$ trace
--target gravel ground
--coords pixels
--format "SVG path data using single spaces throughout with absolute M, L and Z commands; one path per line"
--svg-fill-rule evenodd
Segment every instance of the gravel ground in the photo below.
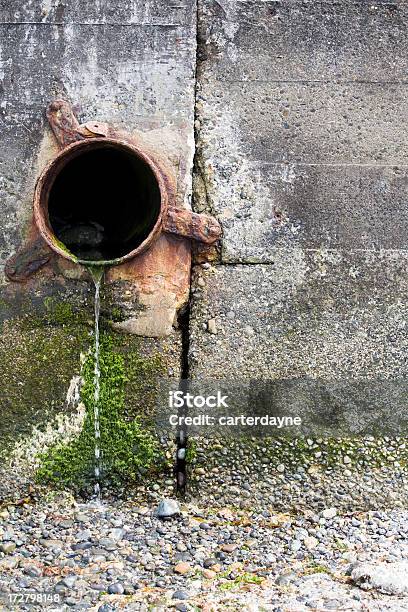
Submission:
M 90 503 L 80 503 L 67 493 L 33 493 L 31 497 L 0 509 L 0 581 L 4 610 L 32 609 L 20 599 L 34 591 L 47 594 L 48 602 L 39 607 L 60 610 L 172 610 L 269 610 L 273 611 L 348 610 L 393 611 L 408 610 L 408 572 L 403 563 L 408 553 L 408 512 L 401 509 L 345 513 L 338 508 L 302 509 L 297 512 L 278 512 L 270 506 L 241 507 L 232 501 L 235 495 L 231 492 L 229 503 L 222 507 L 203 497 L 196 501 L 180 502 L 181 513 L 165 521 L 154 514 L 163 493 L 171 490 L 169 481 L 161 491 L 157 485 L 145 491 L 144 501 L 106 499 L 101 506 Z M 60 599 L 54 604 L 49 601 L 54 595 Z

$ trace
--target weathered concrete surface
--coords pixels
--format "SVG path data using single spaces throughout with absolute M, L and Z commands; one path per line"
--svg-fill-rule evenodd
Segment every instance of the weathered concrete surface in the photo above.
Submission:
M 200 57 L 216 69 L 218 77 L 224 81 L 249 81 L 338 80 L 385 81 L 405 80 L 408 67 L 407 41 L 405 36 L 408 7 L 403 0 L 382 0 L 375 2 L 316 0 L 311 1 L 281 0 L 260 1 L 254 0 L 216 2 L 212 0 L 203 0 L 200 4 L 201 19 L 200 36 L 201 43 Z
M 92 346 L 92 282 L 82 270 L 61 258 L 55 258 L 48 267 L 24 284 L 17 285 L 6 282 L 3 272 L 4 263 L 22 244 L 30 226 L 34 183 L 40 171 L 58 149 L 45 117 L 45 107 L 53 99 L 59 96 L 72 102 L 80 121 L 99 119 L 135 135 L 160 151 L 176 176 L 178 204 L 188 206 L 191 195 L 191 172 L 194 150 L 193 134 L 196 36 L 196 10 L 194 1 L 140 3 L 135 0 L 122 0 L 111 6 L 107 3 L 65 3 L 52 0 L 45 2 L 0 2 L 0 210 L 2 219 L 0 233 L 1 318 L 4 323 L 0 343 L 3 366 L 1 375 L 3 428 L 1 439 L 5 439 L 7 429 L 15 421 L 12 437 L 28 433 L 31 425 L 45 422 L 64 407 L 64 400 L 72 375 L 77 374 L 80 366 L 80 352 Z M 130 278 L 118 274 L 107 288 L 102 313 L 105 326 L 123 321 L 123 315 L 133 317 L 144 308 Z M 179 376 L 181 353 L 180 331 L 173 329 L 174 320 L 166 321 L 166 331 L 171 333 L 168 340 L 140 340 L 140 352 L 149 355 L 161 354 L 171 376 Z M 48 298 L 59 314 L 49 327 L 46 322 Z M 66 303 L 74 308 L 74 318 L 64 322 L 59 319 Z M 86 332 L 80 342 L 73 331 L 78 315 Z M 174 287 L 173 299 L 182 300 Z M 13 356 L 16 351 L 16 369 L 13 374 Z M 117 298 L 121 312 L 114 306 Z M 159 284 L 162 276 L 155 271 Z M 38 376 L 38 393 L 34 388 Z
M 68 5 L 57 2 L 19 4 L 2 2 L 0 15 L 1 118 L 2 214 L 8 220 L 3 224 L 0 242 L 1 261 L 5 261 L 21 240 L 25 223 L 30 214 L 33 184 L 44 161 L 54 153 L 55 145 L 46 125 L 44 110 L 49 101 L 58 96 L 69 99 L 75 104 L 79 119 L 109 121 L 130 131 L 137 129 L 164 131 L 163 139 L 172 140 L 172 134 L 182 132 L 183 148 L 178 150 L 181 200 L 188 198 L 188 179 L 193 153 L 192 125 L 195 57 L 195 16 L 194 3 L 188 0 L 165 7 L 156 2 L 141 4 L 135 1 L 117 2 L 113 11 L 103 4 L 85 7 L 79 2 Z M 42 160 L 35 168 L 36 157 L 41 145 Z
M 283 379 L 301 377 L 322 378 L 327 380 L 348 379 L 402 379 L 407 375 L 406 353 L 408 346 L 406 327 L 408 282 L 406 272 L 408 254 L 388 251 L 353 254 L 336 251 L 306 251 L 293 249 L 277 251 L 274 265 L 248 265 L 220 266 L 207 270 L 196 267 L 190 357 L 194 377 Z M 208 320 L 215 320 L 216 334 L 208 332 Z
M 196 207 L 200 210 L 212 210 L 223 223 L 224 237 L 219 265 L 208 271 L 197 265 L 194 279 L 190 360 L 192 377 L 275 379 L 275 396 L 279 404 L 315 401 L 330 412 L 339 400 L 354 414 L 364 411 L 370 401 L 403 407 L 406 392 L 407 350 L 405 323 L 407 312 L 407 214 L 406 78 L 408 10 L 405 2 L 280 2 L 203 0 L 199 5 L 199 49 L 197 111 Z
M 229 2 L 221 4 L 206 0 L 200 4 L 199 89 L 197 103 L 199 130 L 197 166 L 203 181 L 198 207 L 214 209 L 224 226 L 223 261 L 269 262 L 272 247 L 337 248 L 406 248 L 407 222 L 405 201 L 407 196 L 406 99 L 406 39 L 401 34 L 406 27 L 408 14 L 405 3 L 374 3 Z

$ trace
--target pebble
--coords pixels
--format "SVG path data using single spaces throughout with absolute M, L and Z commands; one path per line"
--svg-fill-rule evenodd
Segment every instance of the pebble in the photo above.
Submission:
M 221 550 L 224 552 L 230 553 L 234 552 L 237 548 L 237 545 L 235 544 L 224 544 L 221 546 Z
M 335 508 L 326 508 L 328 509 L 324 509 L 322 513 L 323 518 L 328 519 L 328 520 L 334 518 L 337 514 L 337 509 Z
M 214 319 L 210 319 L 209 321 L 208 319 L 207 326 L 208 332 L 211 334 L 217 334 L 217 327 L 216 320 Z
M 67 575 L 69 576 L 64 577 L 62 581 L 63 584 L 67 587 L 71 589 L 72 589 L 75 584 L 77 577 L 72 575 Z
M 302 546 L 302 542 L 299 540 L 294 540 L 291 544 L 290 548 L 292 552 L 296 552 L 300 550 Z
M 191 571 L 191 567 L 188 563 L 184 562 L 180 562 L 175 566 L 174 571 L 179 574 L 181 574 L 183 575 L 190 572 Z
M 41 577 L 43 572 L 41 568 L 35 565 L 28 565 L 24 567 L 24 573 L 29 576 L 32 577 Z
M 159 521 L 157 506 L 162 498 L 151 488 L 148 496 L 133 502 L 106 499 L 102 510 L 87 508 L 85 513 L 76 502 L 40 500 L 23 508 L 11 507 L 6 526 L 0 523 L 1 544 L 15 543 L 14 549 L 9 553 L 0 552 L 0 588 L 13 592 L 40 587 L 46 591 L 60 593 L 61 607 L 77 610 L 80 601 L 86 607 L 97 610 L 106 605 L 116 609 L 124 594 L 135 609 L 154 608 L 154 600 L 170 602 L 173 609 L 180 604 L 191 610 L 200 602 L 215 609 L 250 609 L 254 601 L 259 608 L 275 610 L 316 609 L 368 609 L 373 612 L 391 612 L 392 606 L 383 595 L 389 588 L 399 593 L 401 609 L 408 609 L 408 593 L 404 589 L 403 576 L 408 574 L 408 567 L 399 565 L 408 557 L 408 512 L 403 509 L 388 511 L 380 510 L 347 514 L 339 504 L 327 503 L 326 493 L 309 483 L 310 475 L 287 466 L 283 472 L 268 464 L 270 483 L 262 492 L 248 474 L 245 482 L 220 470 L 214 472 L 206 466 L 205 474 L 211 474 L 211 492 L 192 501 L 184 500 L 177 520 Z M 280 494 L 296 491 L 299 486 L 307 498 L 310 486 L 314 502 L 299 509 L 279 506 Z M 359 564 L 369 564 L 371 574 L 366 567 L 356 574 Z M 372 483 L 367 476 L 367 487 L 371 495 Z M 377 581 L 386 577 L 388 568 L 388 583 Z M 336 492 L 342 492 L 343 484 L 336 486 Z M 393 582 L 391 574 L 403 578 Z M 221 457 L 226 447 L 220 443 Z M 222 489 L 217 479 L 225 480 Z M 86 521 L 77 518 L 86 513 Z M 364 482 L 365 472 L 358 481 Z M 256 584 L 250 583 L 254 575 Z
M 181 600 L 185 600 L 189 599 L 189 595 L 185 592 L 180 590 L 176 591 L 175 591 L 172 596 L 172 599 Z
M 312 536 L 311 537 L 307 537 L 304 539 L 304 543 L 305 547 L 309 550 L 313 550 L 319 543 L 318 539 Z
M 159 504 L 156 510 L 156 515 L 160 518 L 170 518 L 176 516 L 180 514 L 180 509 L 179 505 L 177 501 L 172 499 L 163 499 Z
M 2 552 L 5 554 L 11 554 L 16 548 L 16 544 L 13 542 L 2 542 L 4 543 L 0 543 L 0 552 Z
M 214 579 L 216 576 L 216 572 L 210 569 L 203 569 L 202 572 L 203 577 L 210 580 Z
M 108 588 L 108 593 L 113 594 L 119 594 L 119 595 L 123 594 L 125 590 L 123 585 L 121 583 L 117 582 L 116 583 L 110 584 Z

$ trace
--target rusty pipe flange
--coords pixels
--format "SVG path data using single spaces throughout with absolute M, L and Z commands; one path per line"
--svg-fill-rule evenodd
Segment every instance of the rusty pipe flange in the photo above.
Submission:
M 54 253 L 74 262 L 87 265 L 117 265 L 132 259 L 146 251 L 159 236 L 163 232 L 210 245 L 216 242 L 221 236 L 221 226 L 215 218 L 209 215 L 195 213 L 188 209 L 177 207 L 175 203 L 173 179 L 155 157 L 141 149 L 132 139 L 118 133 L 106 123 L 91 121 L 80 125 L 69 102 L 61 99 L 52 101 L 47 110 L 47 118 L 61 151 L 43 170 L 36 184 L 34 196 L 34 223 L 27 244 L 6 263 L 6 273 L 10 280 L 21 281 L 49 261 Z M 105 247 L 92 249 L 92 236 L 85 248 L 86 252 L 72 238 L 73 234 L 83 239 L 82 230 L 88 219 L 96 232 L 102 234 L 101 243 Z M 96 155 L 100 150 L 111 156 L 113 149 L 117 157 L 123 156 L 116 165 L 116 170 L 112 172 L 110 162 L 102 164 L 102 171 L 97 164 L 87 166 L 86 155 Z M 116 185 L 121 187 L 122 163 L 124 168 L 128 162 L 132 169 L 128 170 L 124 182 L 127 186 L 122 207 Z M 70 161 L 81 166 L 81 171 L 73 178 L 70 169 Z M 119 218 L 121 218 L 121 231 L 117 231 Z M 70 239 L 66 239 L 66 231 L 71 232 Z M 104 227 L 99 223 L 101 212 Z M 52 190 L 55 185 L 58 196 Z M 91 217 L 91 211 L 97 215 Z
M 163 218 L 167 215 L 169 196 L 164 179 L 160 170 L 148 155 L 129 142 L 114 138 L 94 137 L 75 141 L 68 145 L 45 167 L 37 181 L 34 193 L 34 219 L 42 237 L 51 249 L 63 257 L 77 263 L 88 265 L 117 265 L 138 256 L 151 246 L 162 230 L 163 224 Z M 148 167 L 154 176 L 160 195 L 160 208 L 154 224 L 148 235 L 138 246 L 122 256 L 107 260 L 101 259 L 96 260 L 82 259 L 69 251 L 68 249 L 55 234 L 50 222 L 48 205 L 50 193 L 56 179 L 68 163 L 87 152 L 109 147 L 113 148 L 134 156 Z

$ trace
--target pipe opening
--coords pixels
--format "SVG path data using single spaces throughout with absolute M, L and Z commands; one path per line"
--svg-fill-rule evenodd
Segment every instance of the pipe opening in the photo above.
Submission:
M 105 144 L 98 143 L 96 147 L 88 147 L 68 157 L 57 169 L 47 191 L 48 224 L 55 237 L 74 255 L 80 260 L 89 261 L 109 261 L 123 257 L 138 248 L 154 230 L 161 211 L 161 193 L 157 178 L 148 163 L 133 150 L 123 145 Z

